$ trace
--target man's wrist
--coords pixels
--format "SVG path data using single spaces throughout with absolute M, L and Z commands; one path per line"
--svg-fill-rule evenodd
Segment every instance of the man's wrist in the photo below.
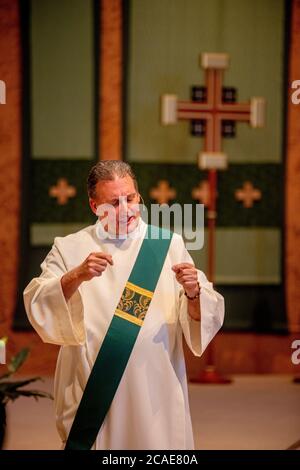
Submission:
M 201 289 L 199 282 L 197 284 L 197 288 L 192 291 L 189 291 L 185 290 L 184 293 L 188 300 L 195 300 L 199 298 Z
M 78 268 L 74 268 L 73 270 L 69 271 L 62 276 L 62 283 L 72 284 L 72 285 L 77 287 L 78 286 L 84 281 L 82 274 Z

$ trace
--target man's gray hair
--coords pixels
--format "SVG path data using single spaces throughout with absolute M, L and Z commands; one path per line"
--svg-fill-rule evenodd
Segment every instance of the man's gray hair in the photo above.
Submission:
M 87 181 L 87 187 L 88 195 L 91 199 L 96 197 L 96 186 L 99 181 L 111 181 L 116 179 L 116 177 L 122 178 L 128 175 L 133 179 L 134 185 L 136 190 L 138 191 L 138 187 L 136 178 L 134 173 L 132 169 L 129 164 L 123 161 L 117 160 L 101 160 L 95 165 L 91 169 L 88 176 Z

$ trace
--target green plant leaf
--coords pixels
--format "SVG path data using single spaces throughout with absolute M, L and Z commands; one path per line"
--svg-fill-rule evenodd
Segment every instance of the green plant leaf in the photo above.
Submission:
M 42 391 L 34 390 L 18 390 L 18 396 L 26 396 L 36 398 L 34 399 L 38 400 L 38 398 L 48 398 L 53 400 L 53 397 L 50 393 Z
M 29 353 L 29 349 L 28 348 L 24 348 L 20 351 L 13 357 L 8 365 L 8 369 L 10 373 L 10 374 L 14 373 L 19 369 L 26 359 Z
M 23 387 L 38 380 L 43 380 L 39 377 L 35 377 L 23 380 L 18 380 L 14 381 L 9 379 L 21 366 L 29 355 L 29 348 L 24 348 L 14 356 L 11 360 L 7 367 L 7 372 L 0 377 L 0 405 L 5 406 L 10 400 L 13 401 L 17 399 L 18 397 L 23 396 L 33 397 L 36 401 L 39 398 L 47 398 L 54 399 L 50 393 L 38 390 L 32 390 L 25 389 L 20 388 Z M 4 337 L 5 341 L 8 339 Z M 3 380 L 8 379 L 10 380 Z
M 38 380 L 43 380 L 39 377 L 35 377 L 33 378 L 28 379 L 24 380 L 14 381 L 8 380 L 10 381 L 4 381 L 0 380 L 0 393 L 6 391 L 6 390 L 9 391 L 17 389 L 17 388 L 25 386 L 29 384 Z
M 23 396 L 33 397 L 37 400 L 39 398 L 48 398 L 53 399 L 53 397 L 50 393 L 38 390 L 25 390 L 20 388 L 38 380 L 43 380 L 39 377 L 35 377 L 30 379 L 25 380 L 13 381 L 0 381 L 0 403 L 6 404 L 9 400 L 13 401 L 17 399 L 18 397 Z

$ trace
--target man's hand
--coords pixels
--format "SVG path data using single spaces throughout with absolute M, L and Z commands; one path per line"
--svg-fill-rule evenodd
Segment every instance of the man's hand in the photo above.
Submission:
M 198 280 L 197 270 L 193 264 L 189 263 L 181 263 L 179 264 L 175 265 L 171 268 L 175 272 L 177 281 L 182 285 L 186 293 L 189 297 L 193 297 L 197 296 L 200 292 L 200 288 Z M 188 313 L 193 320 L 197 321 L 201 321 L 201 309 L 200 305 L 199 296 L 192 300 L 188 299 Z
M 199 286 L 198 279 L 197 270 L 193 264 L 189 263 L 179 263 L 181 264 L 174 265 L 171 269 L 175 272 L 177 281 L 182 285 L 186 293 L 190 297 L 195 297 L 199 292 Z
M 101 252 L 94 252 L 89 255 L 81 265 L 76 268 L 78 277 L 83 281 L 87 281 L 92 279 L 94 277 L 102 275 L 106 268 L 108 263 L 113 266 L 112 256 L 108 254 Z
M 101 276 L 105 270 L 108 263 L 113 266 L 112 256 L 108 254 L 101 252 L 94 252 L 89 255 L 84 261 L 84 262 L 77 267 L 63 275 L 61 279 L 61 284 L 62 288 L 66 301 L 68 301 L 78 288 L 83 281 L 88 281 L 97 276 Z

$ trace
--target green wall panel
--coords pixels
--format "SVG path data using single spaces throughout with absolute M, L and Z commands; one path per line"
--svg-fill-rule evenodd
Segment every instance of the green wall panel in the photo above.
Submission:
M 31 176 L 32 174 L 32 188 L 30 196 L 30 219 L 31 223 L 37 222 L 56 223 L 75 223 L 90 222 L 92 216 L 88 201 L 86 182 L 88 173 L 94 163 L 86 160 L 78 160 L 72 161 L 68 159 L 52 160 L 40 159 L 32 161 Z M 57 199 L 49 196 L 49 191 L 50 187 L 55 186 L 60 178 L 65 178 L 70 186 L 76 188 L 76 196 L 69 199 L 66 205 L 58 205 Z
M 256 228 L 247 229 L 237 228 L 219 228 L 216 232 L 216 265 L 215 280 L 217 284 L 228 285 L 249 285 L 258 284 L 275 285 L 281 283 L 281 233 L 279 229 Z M 204 246 L 202 250 L 191 250 L 190 253 L 196 265 L 205 272 L 207 272 L 207 231 L 204 240 Z M 251 253 L 251 256 L 245 256 L 246 253 Z
M 88 171 L 97 159 L 96 130 L 98 126 L 98 75 L 99 59 L 98 55 L 99 39 L 99 4 L 93 0 L 21 0 L 21 19 L 23 58 L 24 97 L 23 108 L 24 129 L 22 174 L 23 178 L 21 244 L 22 262 L 19 275 L 19 288 L 14 323 L 15 328 L 30 329 L 24 309 L 22 292 L 29 280 L 40 274 L 40 265 L 53 242 L 54 237 L 78 230 L 93 219 L 86 192 L 86 178 Z M 76 197 L 70 199 L 67 205 L 59 206 L 56 199 L 49 196 L 49 188 L 56 185 L 59 178 L 66 178 L 69 184 L 76 188 Z
M 93 0 L 31 0 L 31 74 L 32 158 L 94 158 L 94 107 L 97 103 L 94 99 L 94 72 L 93 29 Z
M 280 231 L 275 229 L 260 229 L 258 228 L 249 230 L 241 229 L 230 229 L 217 229 L 216 234 L 216 273 L 215 280 L 216 284 L 229 285 L 237 284 L 244 285 L 258 284 L 263 285 L 273 285 L 280 284 L 281 280 L 281 269 L 280 262 L 281 254 Z M 52 246 L 55 236 L 65 236 L 80 230 L 89 224 L 87 223 L 78 224 L 72 223 L 59 224 L 43 223 L 31 224 L 31 244 L 34 246 Z M 189 251 L 197 267 L 207 273 L 207 231 L 204 238 L 204 248 Z M 245 258 L 244 254 L 250 250 L 254 256 Z M 97 219 L 94 217 L 90 223 L 94 223 Z
M 282 166 L 275 164 L 254 164 L 250 165 L 232 164 L 227 171 L 219 173 L 218 206 L 218 227 L 275 227 L 279 228 L 282 222 L 282 199 L 281 194 Z M 82 160 L 50 160 L 42 159 L 32 161 L 32 188 L 30 204 L 31 210 L 31 222 L 37 223 L 90 222 L 91 218 L 86 189 L 86 177 L 93 163 Z M 136 174 L 142 196 L 148 207 L 151 202 L 156 202 L 149 198 L 149 192 L 151 188 L 155 187 L 160 179 L 167 179 L 172 187 L 176 189 L 177 193 L 176 199 L 170 203 L 184 204 L 189 203 L 196 204 L 191 195 L 191 191 L 201 181 L 207 177 L 205 172 L 198 170 L 193 164 L 173 164 L 133 163 L 132 166 Z M 243 182 L 248 179 L 262 191 L 262 199 L 254 204 L 252 208 L 244 208 L 241 202 L 236 201 L 234 194 L 236 189 L 242 187 Z M 76 197 L 70 198 L 68 204 L 62 206 L 58 205 L 56 199 L 49 197 L 49 186 L 54 186 L 59 178 L 66 178 L 71 186 L 75 186 L 77 192 Z
M 200 52 L 227 52 L 230 56 L 230 65 L 224 76 L 224 85 L 236 87 L 238 101 L 246 101 L 255 96 L 264 96 L 267 102 L 267 119 L 264 129 L 252 129 L 248 124 L 237 124 L 235 138 L 223 140 L 223 149 L 229 156 L 229 169 L 218 174 L 216 257 L 216 284 L 225 297 L 227 315 L 224 328 L 247 329 L 258 331 L 286 331 L 286 323 L 282 271 L 283 184 L 284 178 L 283 148 L 284 108 L 283 86 L 285 78 L 286 37 L 285 24 L 286 6 L 284 0 L 152 0 L 130 0 L 128 12 L 128 41 L 126 131 L 125 157 L 134 167 L 146 205 L 150 204 L 149 191 L 161 179 L 167 179 L 177 192 L 175 203 L 192 202 L 190 190 L 208 175 L 197 169 L 197 155 L 203 145 L 203 139 L 191 136 L 188 123 L 181 122 L 173 126 L 162 126 L 159 119 L 160 109 L 159 100 L 163 93 L 174 93 L 181 99 L 189 99 L 192 85 L 204 85 L 204 74 L 199 64 Z M 235 200 L 234 193 L 247 180 L 262 191 L 262 199 L 248 210 Z M 207 272 L 207 244 L 202 249 L 191 253 L 197 265 Z
M 50 223 L 38 224 L 31 224 L 30 237 L 32 246 L 39 247 L 39 246 L 48 247 L 52 246 L 55 237 L 63 237 L 76 232 L 87 226 L 87 223 L 77 224 L 79 223 L 72 223 L 56 224 Z
M 267 121 L 265 129 L 255 130 L 244 124 L 237 124 L 237 138 L 224 140 L 224 149 L 228 154 L 230 162 L 280 162 L 282 157 L 283 98 L 282 94 L 284 47 L 284 0 L 278 0 L 151 0 L 131 0 L 129 9 L 128 62 L 127 158 L 131 161 L 176 162 L 196 162 L 196 156 L 202 147 L 202 139 L 190 136 L 188 124 L 182 122 L 174 126 L 164 127 L 159 124 L 159 96 L 165 93 L 174 93 L 182 99 L 189 99 L 191 85 L 204 85 L 203 73 L 199 66 L 199 56 L 201 52 L 228 52 L 231 59 L 230 67 L 226 73 L 224 85 L 238 87 L 238 101 L 246 101 L 252 96 L 264 96 L 267 100 Z
M 216 262 L 217 282 L 224 284 L 249 284 L 253 283 L 264 284 L 275 284 L 281 281 L 281 207 L 278 188 L 280 187 L 280 165 L 236 165 L 232 165 L 228 171 L 220 174 L 218 206 L 219 218 L 216 245 L 217 255 Z M 33 188 L 31 204 L 32 212 L 31 243 L 36 246 L 51 245 L 55 236 L 70 233 L 94 222 L 95 218 L 89 207 L 86 191 L 86 179 L 90 166 L 89 162 L 62 160 L 58 161 L 48 160 L 35 160 L 33 167 Z M 173 202 L 182 204 L 191 203 L 195 204 L 190 195 L 191 190 L 206 174 L 195 169 L 194 165 L 140 164 L 134 162 L 133 166 L 139 184 L 139 188 L 150 213 L 150 206 L 149 189 L 157 185 L 159 179 L 166 178 L 177 191 L 178 196 Z M 234 199 L 234 190 L 242 184 L 246 175 L 262 190 L 263 199 L 248 210 Z M 56 199 L 49 197 L 49 186 L 54 185 L 60 176 L 66 178 L 70 184 L 77 188 L 77 197 L 70 198 L 67 204 L 62 206 L 58 205 Z M 191 253 L 197 264 L 206 270 L 206 241 L 203 250 Z
M 286 318 L 284 313 L 285 309 L 281 286 L 277 285 L 259 285 L 218 285 L 216 289 L 224 296 L 226 311 L 223 330 L 231 330 L 252 331 L 262 333 L 288 333 Z

